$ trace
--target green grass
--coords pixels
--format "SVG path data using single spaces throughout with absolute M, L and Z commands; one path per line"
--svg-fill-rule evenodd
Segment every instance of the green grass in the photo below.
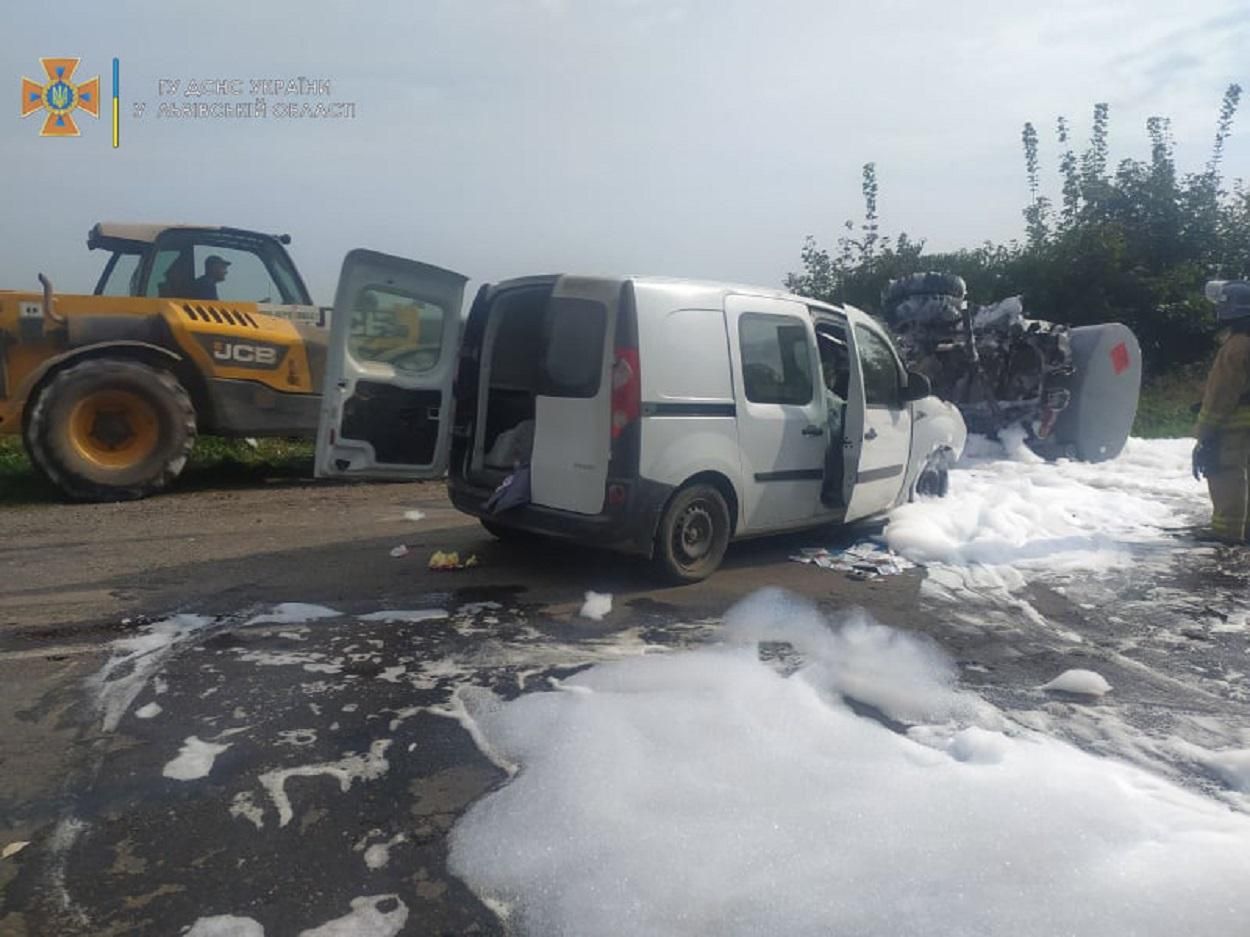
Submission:
M 276 438 L 259 439 L 254 447 L 243 440 L 201 436 L 197 441 L 187 468 L 177 485 L 181 488 L 209 488 L 218 486 L 255 484 L 272 477 L 310 477 L 312 473 L 313 445 L 311 441 Z M 1195 418 L 1189 407 L 1201 398 L 1207 365 L 1179 369 L 1144 382 L 1133 432 L 1134 436 L 1149 438 L 1183 437 L 1191 434 Z M 32 470 L 18 437 L 3 435 L 0 439 L 0 504 L 58 500 L 58 493 Z
M 312 441 L 277 438 L 258 439 L 254 446 L 243 440 L 206 436 L 197 439 L 186 469 L 176 484 L 180 488 L 208 488 L 221 486 L 255 484 L 272 477 L 312 477 L 313 446 Z M 58 492 L 32 469 L 18 436 L 2 436 L 0 440 L 0 504 L 10 504 L 60 500 Z
M 1208 365 L 1204 364 L 1184 367 L 1144 382 L 1132 434 L 1144 438 L 1164 438 L 1191 436 L 1196 417 L 1190 406 L 1201 400 Z

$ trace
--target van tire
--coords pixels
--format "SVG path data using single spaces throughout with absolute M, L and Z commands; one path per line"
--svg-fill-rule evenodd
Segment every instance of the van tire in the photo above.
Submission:
M 188 393 L 172 373 L 131 359 L 93 358 L 71 365 L 56 373 L 34 400 L 25 441 L 33 462 L 69 498 L 82 501 L 119 501 L 143 498 L 166 487 L 183 471 L 196 437 L 196 414 Z
M 680 489 L 670 500 L 661 518 L 656 535 L 653 563 L 655 570 L 664 580 L 676 584 L 694 583 L 705 579 L 719 567 L 728 545 L 730 534 L 730 514 L 724 497 L 715 486 L 699 483 Z
M 939 452 L 929 457 L 918 475 L 914 485 L 911 500 L 915 500 L 918 496 L 945 497 L 949 492 L 949 472 L 946 458 Z

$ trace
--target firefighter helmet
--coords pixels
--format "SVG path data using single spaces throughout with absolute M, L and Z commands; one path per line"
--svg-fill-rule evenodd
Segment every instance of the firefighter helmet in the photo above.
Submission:
M 1250 321 L 1250 282 L 1242 280 L 1234 281 L 1218 281 L 1208 281 L 1205 291 L 1206 297 L 1216 305 L 1216 319 L 1221 325 Z

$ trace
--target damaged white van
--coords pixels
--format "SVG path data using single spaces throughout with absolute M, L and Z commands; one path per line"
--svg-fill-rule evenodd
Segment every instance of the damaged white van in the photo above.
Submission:
M 462 317 L 465 276 L 420 263 L 365 250 L 346 257 L 336 296 L 316 459 L 318 476 L 448 479 L 451 502 L 496 535 L 541 534 L 651 557 L 664 578 L 680 582 L 699 581 L 715 570 L 733 539 L 858 520 L 885 512 L 916 494 L 944 495 L 948 467 L 961 455 L 967 434 L 959 411 L 931 396 L 928 379 L 905 370 L 885 330 L 858 309 L 821 303 L 771 289 L 650 277 L 536 276 L 483 286 Z

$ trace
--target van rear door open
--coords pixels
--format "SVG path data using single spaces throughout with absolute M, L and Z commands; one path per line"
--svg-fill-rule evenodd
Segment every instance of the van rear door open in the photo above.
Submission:
M 612 346 L 621 287 L 621 280 L 564 276 L 555 284 L 545 316 L 540 384 L 535 400 L 535 430 L 531 469 L 531 498 L 533 504 L 590 516 L 603 511 L 611 448 Z
M 458 357 L 463 296 L 466 276 L 415 261 L 365 250 L 354 250 L 345 257 L 337 289 L 327 355 L 326 376 L 316 448 L 316 475 L 322 477 L 435 478 L 447 471 L 453 404 L 451 389 Z

